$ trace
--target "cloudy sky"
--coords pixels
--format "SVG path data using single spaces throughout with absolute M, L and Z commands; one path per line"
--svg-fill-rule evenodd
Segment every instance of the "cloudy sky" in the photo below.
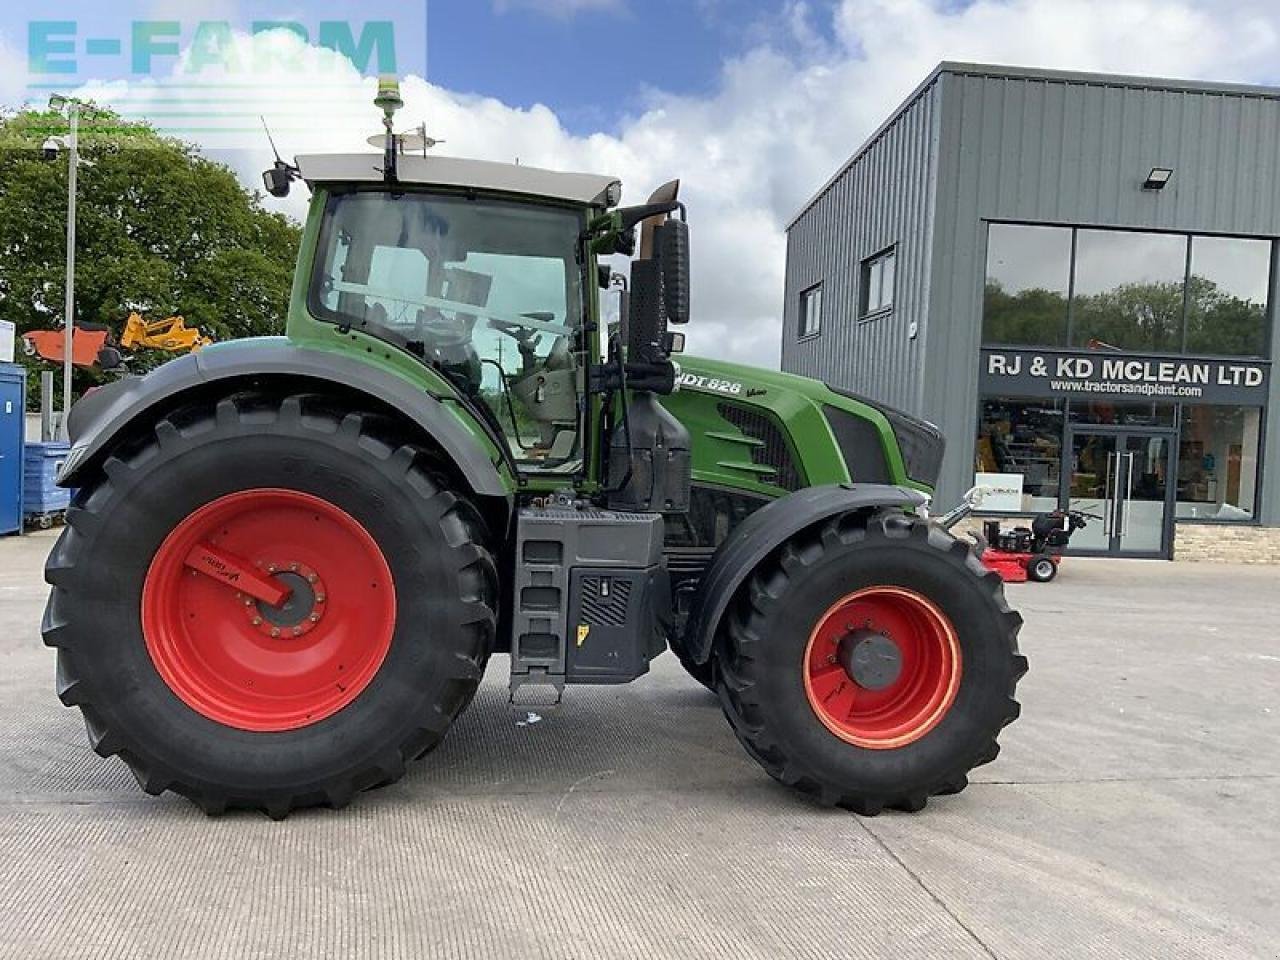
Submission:
M 55 86 L 77 90 L 203 145 L 255 186 L 271 157 L 257 120 L 264 113 L 284 153 L 359 149 L 378 124 L 370 102 L 380 47 L 340 53 L 343 22 L 357 41 L 367 20 L 393 21 L 395 67 L 404 77 L 405 127 L 424 121 L 448 154 L 616 174 L 624 179 L 627 200 L 636 203 L 667 178 L 681 177 L 693 228 L 695 301 L 689 351 L 777 366 L 787 220 L 936 64 L 943 59 L 1244 82 L 1280 82 L 1280 5 L 1273 0 L 552 0 L 428 0 L 244 0 L 53 0 L 39 15 L 75 24 L 73 32 L 40 26 L 42 60 L 33 61 L 27 13 L 0 20 L 0 105 L 41 102 Z M 298 216 L 306 202 L 296 196 L 267 202 Z M 287 21 L 295 25 L 250 36 L 254 21 Z

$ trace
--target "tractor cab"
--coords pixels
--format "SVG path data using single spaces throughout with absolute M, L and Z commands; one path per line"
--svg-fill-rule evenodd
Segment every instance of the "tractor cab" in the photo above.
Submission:
M 669 302 L 687 314 L 687 247 L 684 224 L 666 225 L 667 213 L 679 209 L 675 184 L 664 188 L 663 198 L 639 208 L 615 209 L 622 189 L 616 177 L 548 171 L 525 166 L 430 156 L 397 156 L 393 178 L 367 154 L 299 157 L 298 174 L 314 191 L 312 219 L 317 238 L 306 284 L 306 311 L 291 316 L 290 337 L 317 335 L 317 324 L 345 333 L 354 329 L 415 356 L 446 382 L 458 400 L 485 424 L 517 477 L 583 477 L 594 462 L 590 444 L 603 409 L 588 402 L 594 385 L 603 394 L 620 389 L 628 371 L 632 387 L 670 393 L 676 378 L 665 328 Z M 597 254 L 635 252 L 635 228 L 643 219 L 647 248 L 633 265 L 630 288 L 638 293 L 635 342 L 629 370 L 618 365 L 625 353 L 616 339 L 610 365 L 598 290 L 614 278 L 607 268 L 597 267 Z M 676 252 L 667 238 L 680 229 Z

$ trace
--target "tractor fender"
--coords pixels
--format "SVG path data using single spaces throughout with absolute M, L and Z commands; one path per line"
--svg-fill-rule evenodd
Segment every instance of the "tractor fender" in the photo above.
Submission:
M 775 500 L 752 513 L 733 531 L 716 552 L 698 590 L 698 604 L 692 611 L 684 634 L 683 645 L 688 656 L 696 663 L 706 663 L 710 657 L 717 628 L 737 591 L 761 562 L 781 543 L 803 530 L 830 517 L 870 508 L 885 507 L 919 508 L 928 502 L 928 497 L 919 491 L 891 485 L 851 483 L 810 487 Z
M 421 428 L 452 459 L 476 495 L 509 499 L 510 493 L 483 448 L 440 400 L 403 378 L 335 352 L 301 347 L 283 338 L 261 338 L 250 351 L 208 349 L 172 360 L 141 377 L 126 377 L 92 392 L 74 405 L 67 422 L 72 445 L 56 481 L 63 487 L 76 487 L 82 480 L 86 470 L 105 454 L 131 423 L 153 411 L 171 408 L 182 394 L 228 381 L 275 376 L 297 377 L 338 385 L 367 395 L 402 413 Z

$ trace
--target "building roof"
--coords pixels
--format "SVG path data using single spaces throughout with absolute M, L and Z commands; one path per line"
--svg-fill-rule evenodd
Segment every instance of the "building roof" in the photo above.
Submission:
M 463 187 L 602 206 L 608 206 L 607 194 L 610 187 L 621 182 L 617 177 L 596 174 L 561 172 L 515 164 L 447 157 L 402 155 L 398 161 L 398 180 L 403 183 L 450 187 Z M 382 154 L 323 154 L 298 156 L 296 161 L 304 180 L 311 184 L 339 182 L 382 182 Z
M 924 95 L 931 89 L 942 74 L 963 76 L 1040 80 L 1080 85 L 1182 92 L 1209 93 L 1280 100 L 1280 87 L 1138 76 L 947 61 L 942 61 L 926 77 L 852 155 L 799 209 L 786 226 L 789 231 L 819 199 Z

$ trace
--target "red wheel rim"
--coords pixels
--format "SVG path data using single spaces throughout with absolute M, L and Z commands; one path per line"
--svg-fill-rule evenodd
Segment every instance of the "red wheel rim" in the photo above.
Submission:
M 816 716 L 834 735 L 854 745 L 874 749 L 894 749 L 924 738 L 943 718 L 956 698 L 963 668 L 957 634 L 949 619 L 930 601 L 914 591 L 892 586 L 875 586 L 856 591 L 836 602 L 824 613 L 812 631 L 803 658 L 805 693 Z
M 395 589 L 387 562 L 369 533 L 345 511 L 315 496 L 284 489 L 255 489 L 224 496 L 195 511 L 172 530 L 151 561 L 142 592 L 142 628 L 147 651 L 162 679 L 183 702 L 205 717 L 231 727 L 254 731 L 282 731 L 303 727 L 333 715 L 356 699 L 377 673 L 389 651 L 395 623 Z M 238 559 L 242 566 L 292 590 L 287 605 L 272 607 L 191 566 L 189 554 L 202 545 Z

